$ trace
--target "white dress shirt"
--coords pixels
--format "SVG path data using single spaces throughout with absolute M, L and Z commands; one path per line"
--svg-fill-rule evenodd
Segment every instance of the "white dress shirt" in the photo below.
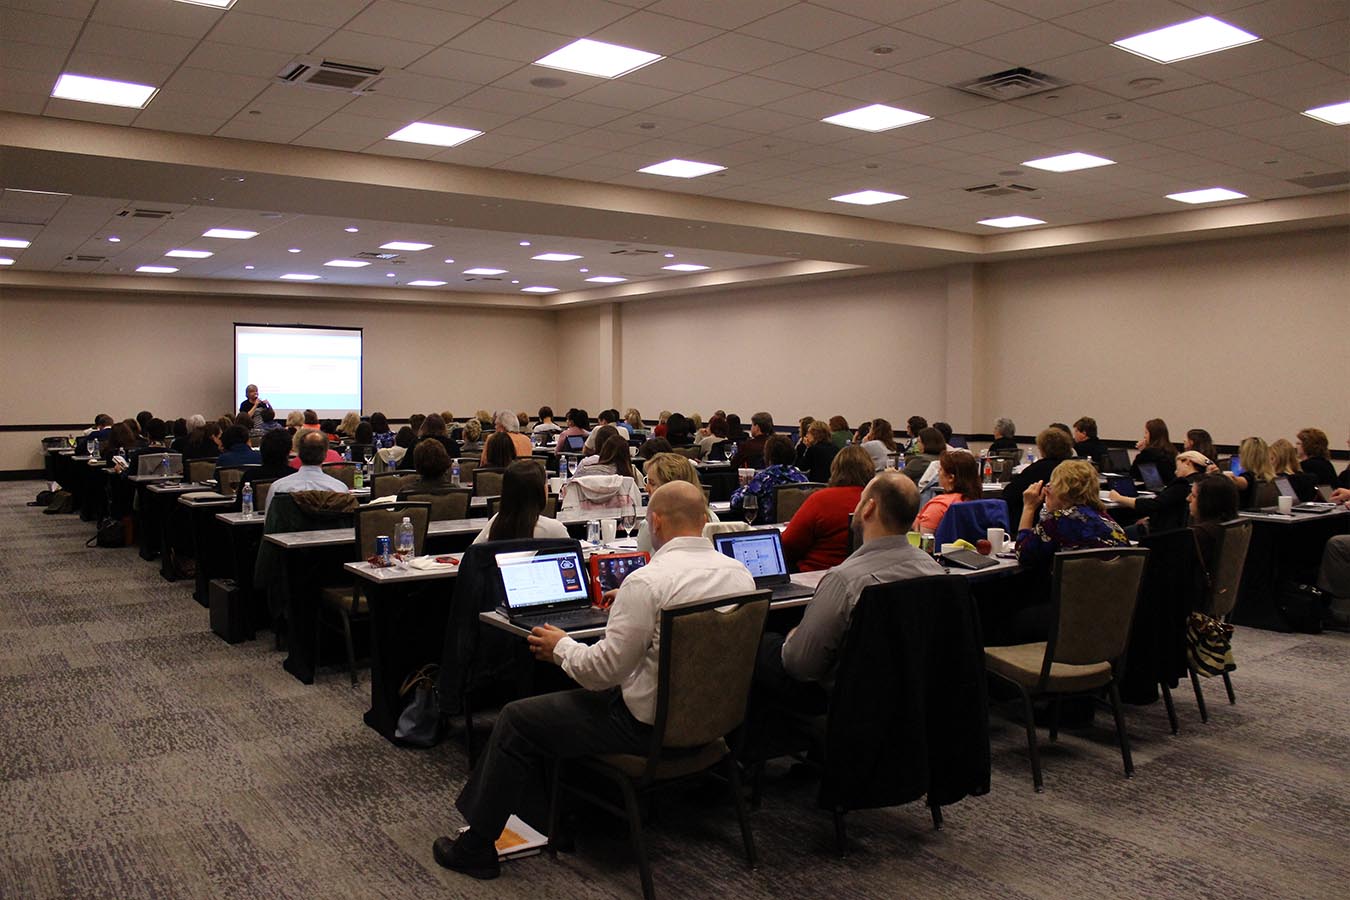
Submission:
M 711 542 L 701 537 L 676 537 L 660 548 L 647 565 L 626 577 L 612 605 L 603 639 L 589 646 L 564 636 L 555 646 L 554 659 L 571 678 L 589 690 L 603 690 L 618 684 L 629 712 L 642 723 L 654 723 L 659 661 L 660 616 L 663 609 L 724 595 L 749 593 L 755 589 L 754 580 L 744 564 L 714 550 Z

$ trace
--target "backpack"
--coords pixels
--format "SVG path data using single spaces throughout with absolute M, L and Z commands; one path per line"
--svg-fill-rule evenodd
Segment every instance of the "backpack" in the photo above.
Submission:
M 86 547 L 96 546 L 118 548 L 127 546 L 130 542 L 130 534 L 129 517 L 121 518 L 105 518 L 101 519 L 95 536 L 86 542 Z
M 69 491 L 58 490 L 56 491 L 44 491 L 39 493 L 36 505 L 45 505 L 43 514 L 64 514 L 76 512 L 74 497 Z M 47 495 L 45 504 L 43 502 L 43 495 Z

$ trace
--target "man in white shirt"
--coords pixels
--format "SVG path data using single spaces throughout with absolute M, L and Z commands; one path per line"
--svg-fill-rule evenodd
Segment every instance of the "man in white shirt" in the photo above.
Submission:
M 267 504 L 270 504 L 271 498 L 278 494 L 313 490 L 347 493 L 347 485 L 322 471 L 322 465 L 327 455 L 329 447 L 328 437 L 318 430 L 311 430 L 302 436 L 297 452 L 301 465 L 296 473 L 276 480 L 267 494 Z
M 508 704 L 499 715 L 487 748 L 455 804 L 471 827 L 456 840 L 440 836 L 432 847 L 438 864 L 477 878 L 494 878 L 500 873 L 494 844 L 510 815 L 517 810 L 533 771 L 552 760 L 606 753 L 646 754 L 655 713 L 659 652 L 660 610 L 721 595 L 753 592 L 754 581 L 744 564 L 719 553 L 701 535 L 707 507 L 700 487 L 681 481 L 664 484 L 653 493 L 647 512 L 655 552 L 649 564 L 627 576 L 615 599 L 603 638 L 593 645 L 580 644 L 553 626 L 536 627 L 528 639 L 535 658 L 556 663 L 584 689 L 531 697 Z

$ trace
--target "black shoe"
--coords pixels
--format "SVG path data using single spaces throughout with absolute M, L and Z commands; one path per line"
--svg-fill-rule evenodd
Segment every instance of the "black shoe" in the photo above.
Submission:
M 452 839 L 446 835 L 436 839 L 433 845 L 433 854 L 437 863 L 443 867 L 478 879 L 487 880 L 494 879 L 500 875 L 500 866 L 495 846 L 490 844 L 483 849 L 468 850 L 463 835 L 458 839 Z

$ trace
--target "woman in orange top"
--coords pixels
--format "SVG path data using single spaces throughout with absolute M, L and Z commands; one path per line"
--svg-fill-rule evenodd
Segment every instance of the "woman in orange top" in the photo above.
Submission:
M 977 459 L 968 451 L 948 449 L 939 456 L 938 482 L 943 492 L 935 496 L 924 505 L 915 521 L 914 529 L 923 533 L 934 533 L 952 503 L 982 499 L 982 488 Z

